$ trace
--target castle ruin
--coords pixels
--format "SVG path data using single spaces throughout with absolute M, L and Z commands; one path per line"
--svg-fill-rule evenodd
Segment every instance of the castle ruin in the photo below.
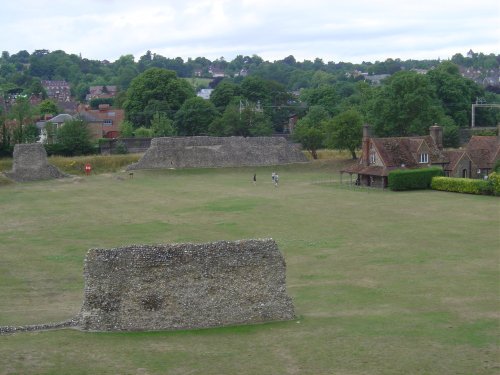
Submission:
M 198 136 L 194 137 L 170 137 L 154 138 L 149 148 L 139 161 L 129 166 L 127 170 L 202 167 L 210 168 L 219 167 L 260 166 L 290 164 L 290 163 L 307 162 L 305 155 L 300 151 L 296 145 L 289 143 L 284 137 L 221 137 Z
M 202 328 L 294 319 L 294 309 L 291 298 L 287 295 L 285 279 L 285 261 L 273 239 L 260 240 L 224 241 L 201 244 L 176 244 L 148 246 L 134 246 L 112 249 L 90 249 L 86 255 L 84 269 L 85 286 L 83 306 L 74 323 L 81 329 L 95 331 L 136 330 L 168 330 Z
M 18 182 L 26 182 L 31 181 L 53 179 L 57 178 L 68 177 L 68 175 L 63 173 L 56 167 L 48 163 L 46 151 L 42 144 L 36 143 L 32 143 L 30 144 L 17 144 L 14 146 L 13 157 L 13 166 L 11 172 L 3 172 L 7 177 Z

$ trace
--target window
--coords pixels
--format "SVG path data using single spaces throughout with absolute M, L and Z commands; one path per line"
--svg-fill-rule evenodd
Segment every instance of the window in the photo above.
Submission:
M 107 126 L 111 126 L 113 123 L 114 122 L 110 119 L 107 119 L 103 120 L 103 125 Z
M 419 162 L 422 163 L 428 163 L 429 159 L 428 154 L 426 153 L 422 153 L 420 154 L 420 158 Z
M 370 155 L 370 164 L 375 164 L 376 160 L 376 156 L 375 152 L 371 152 Z

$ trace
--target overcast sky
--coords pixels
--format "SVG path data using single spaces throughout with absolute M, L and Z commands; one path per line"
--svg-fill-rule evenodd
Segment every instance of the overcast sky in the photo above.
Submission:
M 132 54 L 137 59 L 148 50 L 169 58 L 205 57 L 211 60 L 222 57 L 229 61 L 238 55 L 258 55 L 265 60 L 274 61 L 293 55 L 298 61 L 313 60 L 318 57 L 325 61 L 343 62 L 383 61 L 388 58 L 415 59 L 447 59 L 458 53 L 465 55 L 470 48 L 475 52 L 500 54 L 500 0 L 459 1 L 439 0 L 402 1 L 384 0 L 171 0 L 2 0 L 0 11 L 0 50 L 14 54 L 23 49 L 31 53 L 36 49 L 63 50 L 68 53 L 81 54 L 83 58 L 114 61 L 122 55 Z

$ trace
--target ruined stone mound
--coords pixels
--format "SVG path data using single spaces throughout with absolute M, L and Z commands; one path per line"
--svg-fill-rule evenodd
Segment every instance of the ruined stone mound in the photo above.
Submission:
M 141 169 L 172 168 L 205 167 L 227 167 L 275 165 L 303 162 L 308 160 L 295 145 L 289 143 L 284 137 L 214 137 L 200 136 L 198 137 L 175 137 L 153 138 L 150 147 L 138 162 L 129 166 L 128 170 Z
M 61 172 L 54 166 L 48 163 L 46 151 L 42 144 L 36 143 L 30 144 L 16 144 L 14 148 L 13 157 L 13 166 L 12 171 L 4 173 L 7 177 L 18 182 L 23 182 L 68 177 L 68 175 Z
M 294 319 L 294 309 L 291 299 L 286 293 L 285 272 L 286 266 L 283 257 L 273 239 L 228 242 L 224 241 L 201 244 L 176 244 L 149 246 L 134 246 L 112 249 L 90 249 L 86 255 L 84 269 L 85 286 L 83 307 L 76 320 L 80 329 L 101 331 L 122 330 L 166 330 L 200 328 Z

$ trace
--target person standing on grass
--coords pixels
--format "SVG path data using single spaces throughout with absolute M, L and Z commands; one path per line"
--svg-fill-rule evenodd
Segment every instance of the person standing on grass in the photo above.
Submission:
M 253 179 L 253 184 L 256 185 L 256 174 L 254 174 Z
M 278 174 L 275 174 L 274 179 L 274 183 L 275 187 L 279 187 L 278 186 L 279 177 Z
M 275 183 L 275 179 L 276 173 L 274 172 L 272 172 L 272 182 Z

